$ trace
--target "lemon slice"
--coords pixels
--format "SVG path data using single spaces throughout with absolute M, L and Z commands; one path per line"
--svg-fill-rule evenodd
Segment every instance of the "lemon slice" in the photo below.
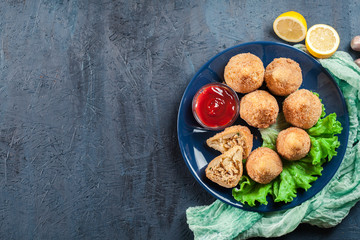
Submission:
M 340 41 L 339 35 L 335 29 L 330 26 L 323 24 L 316 24 L 309 29 L 306 36 L 305 44 L 307 49 L 312 56 L 319 58 L 327 58 L 334 54 L 338 48 Z
M 291 42 L 299 42 L 305 39 L 306 34 L 307 30 L 307 24 L 305 18 L 299 13 L 294 11 L 290 11 L 282 14 L 276 18 L 273 24 L 273 28 L 277 36 L 286 41 Z

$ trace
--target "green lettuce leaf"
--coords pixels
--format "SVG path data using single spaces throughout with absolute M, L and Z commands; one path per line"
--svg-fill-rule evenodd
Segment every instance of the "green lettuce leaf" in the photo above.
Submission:
M 308 130 L 311 141 L 311 148 L 309 154 L 303 159 L 296 161 L 290 161 L 282 160 L 283 164 L 283 170 L 279 176 L 271 182 L 267 184 L 260 184 L 254 181 L 245 175 L 240 179 L 239 188 L 233 188 L 232 194 L 236 200 L 241 202 L 250 206 L 256 206 L 257 202 L 265 205 L 268 203 L 266 199 L 268 195 L 272 196 L 275 202 L 283 202 L 287 203 L 292 201 L 295 196 L 296 198 L 297 189 L 301 188 L 307 190 L 311 187 L 311 183 L 315 181 L 320 176 L 323 169 L 322 165 L 327 161 L 329 161 L 337 154 L 336 150 L 340 145 L 338 138 L 335 134 L 340 134 L 342 130 L 341 123 L 336 120 L 336 114 L 333 113 L 324 118 L 325 110 L 323 107 L 323 113 L 316 125 Z M 275 124 L 266 129 L 259 129 L 263 140 L 262 147 L 267 147 L 276 150 L 276 139 L 280 131 L 286 129 L 291 125 L 286 122 L 282 113 L 280 113 Z
M 233 188 L 232 190 L 232 194 L 235 199 L 243 203 L 247 203 L 250 206 L 256 206 L 256 202 L 257 200 L 260 204 L 264 204 L 267 205 L 268 203 L 266 199 L 267 195 L 272 193 L 272 185 L 271 183 L 267 184 L 259 184 L 254 181 L 247 176 L 243 175 L 240 180 L 239 184 L 239 188 Z
M 275 202 L 283 202 L 287 203 L 292 201 L 296 194 L 298 188 L 302 188 L 306 190 L 311 187 L 311 183 L 317 179 L 323 169 L 321 164 L 313 165 L 311 161 L 307 161 L 307 159 L 296 161 L 293 162 L 284 161 L 283 170 L 278 178 L 273 181 L 273 196 Z
M 327 117 L 320 119 L 319 120 L 313 127 L 307 130 L 308 134 L 311 136 L 320 136 L 324 137 L 328 136 L 332 136 L 335 134 L 340 134 L 342 130 L 342 127 L 340 122 L 336 120 L 337 115 L 335 114 L 337 113 L 332 113 L 327 116 Z
M 266 128 L 268 129 L 261 129 L 260 131 L 262 136 L 263 142 L 262 147 L 266 147 L 272 149 L 272 150 L 276 150 L 276 140 L 279 133 L 277 130 L 270 128 Z
M 327 158 L 329 162 L 333 157 L 337 155 L 337 151 L 336 150 L 340 145 L 340 143 L 337 136 L 327 137 L 316 137 L 310 136 L 311 144 L 311 148 L 309 154 L 308 154 L 312 160 L 312 164 L 317 165 L 315 164 L 323 163 L 326 158 Z
M 291 202 L 296 195 L 298 187 L 306 190 L 311 187 L 311 183 L 317 179 L 320 176 L 323 169 L 322 164 L 313 165 L 311 157 L 307 157 L 295 162 L 284 161 L 283 170 L 278 178 L 267 184 L 261 184 L 257 183 L 245 175 L 242 176 L 239 183 L 239 188 L 232 188 L 232 194 L 236 200 L 253 207 L 257 202 L 266 205 L 269 203 L 266 199 L 268 195 L 273 196 L 275 202 L 284 202 L 286 203 Z

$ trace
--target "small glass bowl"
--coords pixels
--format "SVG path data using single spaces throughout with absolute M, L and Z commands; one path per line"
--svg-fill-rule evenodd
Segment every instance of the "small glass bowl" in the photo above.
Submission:
M 235 122 L 239 115 L 240 105 L 240 101 L 238 96 L 236 92 L 231 88 L 223 83 L 216 82 L 214 83 L 210 83 L 205 85 L 199 89 L 193 98 L 192 105 L 192 110 L 194 117 L 199 124 L 206 129 L 215 131 L 220 130 L 222 130 L 227 127 L 232 125 Z M 223 125 L 213 126 L 209 126 L 200 119 L 196 110 L 196 104 L 200 95 L 204 92 L 204 90 L 212 86 L 216 86 L 223 89 L 226 89 L 228 93 L 232 96 L 235 102 L 235 108 L 234 115 L 227 123 Z

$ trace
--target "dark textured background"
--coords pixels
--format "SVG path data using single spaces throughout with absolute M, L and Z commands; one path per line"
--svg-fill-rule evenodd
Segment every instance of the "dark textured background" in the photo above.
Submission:
M 341 38 L 340 50 L 350 51 L 349 42 L 354 35 L 359 34 L 360 5 L 358 1 L 290 1 L 282 0 L 264 1 L 155 1 L 98 1 L 11 0 L 0 2 L 0 215 L 0 239 L 192 239 L 193 235 L 186 224 L 185 211 L 188 207 L 213 203 L 214 198 L 199 186 L 186 167 L 179 150 L 176 131 L 177 111 L 184 90 L 194 74 L 208 59 L 224 49 L 240 43 L 259 40 L 280 41 L 272 32 L 272 21 L 284 11 L 295 10 L 305 15 L 309 26 L 318 23 L 326 23 L 336 28 Z M 358 204 L 340 225 L 329 230 L 304 225 L 281 239 L 358 239 L 360 232 L 360 208 Z M 360 54 L 350 52 L 354 57 Z

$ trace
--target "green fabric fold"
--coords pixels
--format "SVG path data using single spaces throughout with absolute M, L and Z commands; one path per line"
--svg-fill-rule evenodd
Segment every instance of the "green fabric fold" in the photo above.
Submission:
M 217 200 L 209 206 L 189 207 L 186 212 L 188 226 L 193 232 L 196 239 L 246 239 L 252 237 L 275 237 L 284 235 L 292 231 L 301 223 L 306 223 L 320 227 L 328 228 L 337 225 L 346 217 L 350 210 L 360 199 L 360 130 L 359 126 L 360 116 L 360 69 L 353 61 L 350 55 L 345 52 L 338 51 L 331 57 L 327 59 L 320 59 L 319 62 L 328 70 L 339 86 L 345 98 L 349 113 L 350 128 L 348 145 L 345 156 L 342 163 L 334 177 L 317 195 L 300 205 L 291 209 L 278 212 L 268 213 L 261 213 L 246 211 L 230 206 Z M 298 44 L 296 48 L 306 51 L 304 45 Z

